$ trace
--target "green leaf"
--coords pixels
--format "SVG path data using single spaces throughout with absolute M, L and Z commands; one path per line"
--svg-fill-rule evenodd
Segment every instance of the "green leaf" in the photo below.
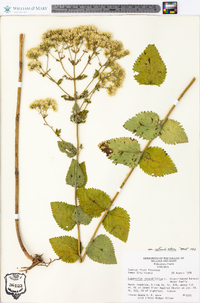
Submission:
M 64 78 L 67 80 L 72 80 L 74 79 L 65 75 L 63 75 L 63 79 Z
M 78 252 L 78 240 L 72 237 L 68 236 L 60 236 L 62 237 L 58 237 L 52 238 L 49 240 L 52 247 L 54 251 L 62 260 L 63 261 L 67 263 L 73 263 L 77 261 L 79 257 Z
M 142 112 L 130 119 L 124 124 L 124 128 L 130 131 L 140 137 L 144 139 L 151 140 L 157 137 L 159 134 L 161 130 L 159 126 L 160 120 L 159 121 L 159 117 L 156 113 L 147 111 L 149 112 Z
M 61 132 L 61 129 L 56 129 L 55 133 L 56 133 L 57 136 L 60 136 Z
M 87 116 L 88 112 L 88 110 L 86 110 L 80 111 L 80 109 L 77 103 L 75 103 L 72 109 L 72 115 L 70 117 L 70 121 L 76 123 L 80 124 L 81 123 L 85 123 L 86 121 Z
M 92 218 L 86 213 L 85 213 L 80 205 L 77 207 L 76 207 L 73 213 L 71 218 L 77 223 L 87 225 L 91 222 Z
M 186 143 L 188 142 L 188 138 L 183 128 L 180 124 L 180 123 L 174 120 L 168 119 L 163 126 L 162 129 L 160 136 L 160 137 L 165 143 L 170 144 Z
M 98 145 L 102 152 L 106 153 L 106 155 L 113 163 L 118 164 L 123 164 L 132 168 L 136 166 L 141 156 L 140 147 L 136 139 L 127 138 L 123 137 L 125 138 L 121 138 L 111 139 L 103 142 Z
M 67 174 L 66 179 L 66 183 L 74 187 L 79 187 L 84 186 L 85 182 L 85 176 L 80 165 L 79 164 L 77 160 L 74 159 L 73 158 Z
M 80 94 L 78 98 L 79 99 L 85 98 L 89 95 L 89 91 L 88 90 L 84 90 L 83 93 Z
M 85 74 L 83 74 L 79 76 L 75 79 L 78 80 L 82 80 L 86 78 L 88 76 Z
M 96 189 L 90 188 L 92 189 L 79 188 L 77 191 L 77 196 L 79 200 L 79 202 L 81 206 L 84 211 L 85 212 L 92 217 L 99 217 L 103 211 L 105 211 L 109 207 L 111 203 L 110 198 L 106 193 L 98 189 Z
M 62 83 L 63 79 L 62 78 L 58 80 L 57 83 L 59 85 Z
M 62 95 L 61 97 L 65 99 L 64 100 L 69 101 L 73 101 L 76 99 L 67 95 Z
M 128 214 L 123 208 L 117 207 L 110 211 L 109 211 L 107 215 L 103 221 L 103 225 L 107 232 L 108 232 L 121 240 L 125 242 L 127 241 L 130 225 L 129 220 L 130 222 L 130 218 Z
M 58 146 L 60 150 L 62 153 L 66 153 L 68 157 L 72 158 L 73 157 L 76 155 L 77 151 L 73 144 L 72 144 L 68 142 L 62 141 L 58 141 L 57 144 L 58 142 Z
M 59 227 L 67 231 L 72 230 L 76 224 L 72 218 L 71 217 L 75 210 L 75 206 L 74 205 L 70 205 L 66 203 L 62 202 L 51 202 L 51 207 L 53 215 L 53 216 Z
M 72 108 L 72 111 L 75 115 L 79 110 L 80 109 L 77 103 L 75 103 Z
M 146 173 L 152 176 L 159 177 L 177 172 L 177 170 L 172 160 L 171 159 L 163 149 L 158 147 L 151 147 L 146 149 L 139 163 L 141 169 Z
M 133 69 L 133 71 L 139 73 L 136 75 L 134 75 L 135 80 L 140 84 L 149 85 L 155 85 L 159 86 L 164 82 L 166 75 L 166 67 L 162 59 L 159 54 L 158 50 L 155 46 L 150 44 L 138 58 L 134 64 Z
M 97 78 L 99 76 L 99 72 L 96 68 L 95 70 L 95 74 L 94 72 L 93 78 Z
M 86 252 L 89 258 L 96 262 L 106 264 L 117 264 L 117 263 L 114 250 L 113 245 L 110 239 L 105 235 L 98 235 L 93 241 L 89 243 L 86 249 Z
M 83 185 L 80 187 L 85 187 L 85 186 L 87 183 L 88 178 L 87 175 L 85 162 L 81 162 L 83 163 L 80 163 L 80 166 L 85 177 L 85 181 Z

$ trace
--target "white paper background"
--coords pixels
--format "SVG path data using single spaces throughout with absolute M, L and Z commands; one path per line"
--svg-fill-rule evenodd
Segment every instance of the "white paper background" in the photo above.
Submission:
M 35 302 L 39 303 L 52 302 L 89 303 L 120 302 L 122 298 L 122 251 L 145 251 L 150 248 L 163 247 L 186 247 L 198 249 L 198 230 L 199 218 L 198 204 L 199 168 L 198 164 L 199 152 L 199 92 L 198 88 L 199 78 L 199 28 L 198 17 L 190 17 L 112 16 L 86 17 L 1 17 L 1 90 L 2 104 L 1 108 L 2 180 L 2 248 L 1 253 L 2 269 L 2 302 L 14 302 L 13 298 L 4 293 L 4 277 L 7 273 L 16 272 L 18 267 L 31 265 L 20 250 L 15 234 L 14 219 L 5 216 L 14 213 L 14 138 L 16 95 L 17 88 L 12 85 L 18 79 L 18 38 L 20 33 L 25 33 L 23 82 L 20 127 L 20 208 L 22 235 L 28 250 L 31 254 L 43 254 L 46 261 L 56 257 L 48 241 L 52 237 L 66 235 L 66 232 L 59 228 L 52 217 L 50 206 L 50 201 L 60 201 L 73 203 L 73 188 L 65 185 L 65 177 L 71 160 L 59 152 L 54 134 L 43 123 L 42 118 L 28 108 L 29 104 L 36 99 L 50 97 L 55 98 L 59 104 L 59 112 L 49 116 L 49 123 L 58 128 L 62 128 L 63 136 L 67 141 L 75 143 L 75 127 L 69 120 L 72 104 L 61 99 L 59 89 L 47 79 L 27 70 L 25 52 L 39 43 L 41 34 L 49 28 L 70 28 L 74 26 L 93 24 L 100 30 L 112 32 L 114 39 L 122 41 L 125 48 L 130 50 L 130 55 L 118 61 L 126 69 L 126 76 L 123 86 L 114 97 L 109 97 L 104 91 L 94 94 L 86 125 L 81 126 L 80 139 L 84 147 L 80 155 L 80 161 L 85 161 L 89 178 L 87 186 L 101 189 L 112 197 L 128 172 L 128 167 L 111 163 L 97 146 L 101 141 L 122 136 L 130 137 L 132 135 L 122 127 L 125 121 L 141 111 L 153 110 L 163 118 L 171 106 L 168 96 L 171 95 L 176 99 L 194 76 L 198 78 L 171 116 L 183 125 L 189 138 L 189 143 L 175 146 L 166 145 L 158 138 L 152 143 L 164 148 L 178 168 L 178 173 L 160 178 L 150 177 L 137 168 L 120 194 L 115 204 L 125 208 L 131 216 L 131 227 L 127 244 L 111 236 L 115 248 L 118 265 L 100 265 L 87 258 L 83 264 L 67 264 L 58 260 L 48 268 L 37 267 L 27 274 L 27 292 L 19 298 L 17 302 Z M 168 73 L 165 82 L 159 87 L 140 86 L 133 78 L 132 66 L 138 56 L 148 44 L 155 44 L 166 64 Z M 85 247 L 98 221 L 94 219 L 90 225 L 81 227 L 82 242 Z M 67 234 L 76 237 L 76 229 Z M 146 142 L 139 140 L 142 148 Z M 106 233 L 102 227 L 99 233 Z

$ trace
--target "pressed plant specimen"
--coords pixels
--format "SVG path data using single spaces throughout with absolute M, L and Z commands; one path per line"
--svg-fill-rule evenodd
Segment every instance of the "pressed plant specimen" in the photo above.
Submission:
M 66 231 L 70 231 L 77 225 L 77 238 L 66 236 L 51 238 L 50 242 L 55 252 L 62 261 L 69 263 L 84 260 L 86 255 L 94 261 L 106 264 L 113 264 L 117 263 L 112 242 L 108 236 L 103 234 L 95 236 L 99 228 L 102 224 L 106 231 L 124 242 L 127 241 L 130 225 L 130 217 L 126 210 L 120 207 L 111 208 L 120 191 L 111 199 L 108 194 L 99 189 L 86 188 L 87 180 L 86 166 L 85 162 L 79 163 L 79 155 L 82 147 L 79 136 L 79 125 L 86 122 L 88 111 L 88 106 L 92 101 L 92 95 L 101 89 L 106 89 L 109 95 L 113 96 L 122 85 L 125 75 L 124 69 L 116 61 L 129 54 L 129 50 L 124 50 L 122 43 L 111 39 L 111 34 L 98 31 L 94 26 L 81 26 L 70 29 L 49 30 L 42 35 L 42 41 L 38 46 L 31 49 L 26 53 L 29 60 L 28 67 L 30 71 L 34 70 L 43 77 L 47 77 L 51 82 L 59 87 L 64 92 L 61 96 L 63 100 L 72 102 L 72 111 L 70 119 L 76 126 L 76 146 L 63 139 L 63 131 L 50 125 L 47 120 L 49 110 L 57 111 L 57 103 L 53 98 L 39 99 L 31 103 L 30 108 L 37 110 L 44 120 L 44 124 L 50 128 L 59 139 L 58 146 L 61 152 L 72 158 L 70 166 L 66 175 L 66 184 L 74 187 L 74 204 L 69 204 L 65 202 L 50 202 L 53 216 L 59 226 Z M 138 164 L 142 170 L 153 177 L 162 176 L 177 172 L 176 166 L 164 150 L 158 147 L 148 147 L 155 138 L 159 137 L 166 143 L 171 144 L 184 143 L 188 141 L 186 133 L 178 121 L 168 119 L 175 106 L 174 104 L 162 121 L 155 112 L 142 112 L 127 121 L 124 126 L 127 130 L 148 141 L 144 149 L 140 151 L 140 144 L 133 138 L 114 138 L 100 143 L 99 147 L 113 163 L 126 165 L 131 169 L 120 186 L 121 190 Z M 161 85 L 166 78 L 166 67 L 154 45 L 149 45 L 138 58 L 133 66 L 135 80 L 142 85 Z M 95 216 L 101 218 L 83 254 L 80 236 L 80 224 L 88 225 Z M 52 60 L 58 63 L 62 71 L 62 76 L 54 76 L 54 71 L 51 67 Z M 179 101 L 194 81 L 194 78 L 180 96 Z M 91 78 L 87 71 L 91 71 L 91 67 L 93 72 Z
M 63 139 L 63 132 L 59 128 L 54 128 L 48 123 L 47 119 L 50 109 L 57 112 L 57 103 L 54 99 L 50 98 L 36 100 L 30 104 L 30 108 L 38 111 L 44 121 L 44 124 L 50 128 L 59 139 L 58 144 L 58 149 L 72 159 L 69 169 L 66 176 L 66 183 L 74 188 L 74 205 L 63 202 L 52 202 L 51 205 L 54 218 L 60 227 L 67 231 L 72 230 L 76 224 L 78 236 L 77 239 L 67 236 L 50 239 L 51 244 L 56 252 L 60 249 L 65 251 L 65 256 L 61 256 L 58 252 L 60 258 L 67 262 L 74 262 L 78 259 L 82 262 L 81 253 L 80 224 L 89 224 L 91 220 L 91 216 L 86 213 L 78 203 L 77 196 L 77 192 L 78 188 L 84 188 L 87 182 L 86 166 L 85 162 L 79 163 L 79 154 L 82 147 L 79 136 L 79 127 L 81 123 L 85 123 L 88 115 L 88 106 L 92 101 L 92 95 L 101 89 L 105 89 L 110 96 L 114 96 L 116 92 L 122 85 L 125 75 L 124 69 L 116 62 L 130 53 L 124 49 L 122 42 L 116 40 L 112 40 L 110 33 L 98 31 L 93 25 L 81 26 L 70 29 L 63 29 L 49 30 L 42 35 L 42 41 L 38 46 L 28 50 L 26 55 L 31 60 L 27 63 L 30 71 L 35 71 L 40 75 L 47 78 L 62 91 L 61 99 L 72 103 L 72 111 L 70 117 L 70 121 L 76 124 L 76 146 L 69 142 Z M 106 205 L 106 195 L 99 191 L 100 198 Z M 61 68 L 61 75 L 58 77 L 57 69 Z

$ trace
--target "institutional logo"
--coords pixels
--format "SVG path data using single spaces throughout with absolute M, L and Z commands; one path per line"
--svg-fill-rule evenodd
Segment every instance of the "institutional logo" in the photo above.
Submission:
M 10 12 L 11 9 L 12 8 L 7 5 L 8 6 L 4 7 L 4 12 L 6 13 L 10 13 L 11 11 Z
M 8 295 L 12 295 L 15 300 L 17 300 L 20 296 L 26 292 L 26 278 L 25 274 L 13 273 L 9 274 L 8 274 L 4 277 L 5 279 L 5 290 Z

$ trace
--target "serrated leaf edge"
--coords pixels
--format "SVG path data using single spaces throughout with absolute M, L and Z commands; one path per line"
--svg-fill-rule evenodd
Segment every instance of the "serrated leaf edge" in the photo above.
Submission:
M 65 204 L 70 205 L 76 207 L 74 205 L 66 203 L 67 202 L 58 201 L 54 201 L 50 203 L 52 212 L 52 215 L 54 219 L 57 224 L 62 230 L 69 231 L 73 230 L 74 226 L 77 224 L 71 217 L 71 220 L 75 223 L 72 229 L 68 229 L 68 228 L 65 229 L 61 226 L 60 225 L 57 221 L 54 216 L 52 207 L 52 203 L 56 203 L 56 202 Z
M 164 83 L 166 76 L 167 72 L 167 68 L 157 48 L 155 44 L 148 44 L 148 46 L 143 50 L 145 51 L 142 51 L 135 61 L 132 69 L 134 73 L 135 72 L 136 73 L 137 71 L 135 71 L 134 67 L 135 69 L 135 65 L 138 60 L 150 45 L 155 47 L 155 48 L 157 51 L 158 55 L 165 67 L 164 79 L 163 82 L 158 85 L 156 85 L 160 87 L 160 85 Z M 136 78 L 139 73 L 139 71 L 138 74 L 136 74 L 134 75 L 134 79 L 140 84 L 138 85 L 145 85 L 140 83 L 136 80 L 138 79 Z
M 162 134 L 161 132 L 159 136 L 160 138 L 165 144 L 174 145 L 180 144 L 187 143 L 189 142 L 188 137 L 182 124 L 176 120 L 172 119 L 168 119 L 166 122 L 169 120 L 171 120 L 176 122 L 180 125 L 178 125 L 182 130 L 184 132 L 187 139 L 187 141 L 183 142 L 167 143 L 169 142 L 164 141 L 161 137 Z M 162 128 L 161 131 L 162 132 Z
M 89 258 L 93 261 L 98 263 L 106 265 L 110 265 L 117 264 L 117 259 L 116 259 L 114 246 L 112 242 L 109 237 L 104 234 L 101 234 L 97 236 L 93 241 L 97 238 L 101 236 L 101 237 L 103 236 L 105 238 L 109 239 L 110 243 L 112 247 L 116 263 L 107 263 L 99 262 L 95 260 L 94 260 L 87 254 Z M 88 247 L 87 245 L 86 250 L 86 254 L 87 252 L 87 247 Z M 91 242 L 89 242 L 88 246 L 90 243 L 91 246 Z
M 54 237 L 49 239 L 49 241 L 53 250 L 55 253 L 63 262 L 68 263 L 75 263 L 78 259 L 79 258 L 78 254 L 78 250 L 77 249 L 77 254 L 73 252 L 71 252 L 72 254 L 77 256 L 77 258 L 74 262 L 70 262 L 64 261 L 62 260 L 63 256 L 59 256 L 56 252 L 53 246 L 52 245 L 51 240 L 54 239 L 69 238 L 67 239 L 71 238 L 69 239 L 74 239 L 78 241 L 76 238 L 69 236 L 60 236 L 58 237 Z M 83 247 L 82 246 L 81 244 L 81 251 Z
M 117 207 L 113 208 L 110 212 L 109 210 L 108 215 L 112 210 L 117 209 L 119 209 L 125 211 L 128 216 L 128 226 L 129 224 L 128 232 L 129 234 L 130 228 L 130 216 L 126 210 L 121 207 Z M 116 238 L 117 238 L 122 241 L 126 243 L 128 239 L 128 234 L 127 237 L 126 241 L 123 240 L 118 237 L 117 237 L 114 235 L 109 231 L 108 231 L 103 222 L 105 221 L 102 222 L 103 226 L 108 233 Z
M 158 128 L 160 124 L 160 122 L 161 122 L 158 114 L 152 111 L 143 111 L 136 114 L 136 115 L 126 121 L 123 126 L 125 129 L 136 135 L 136 136 L 145 140 L 150 140 L 145 138 L 141 135 L 137 134 L 137 130 L 131 131 L 125 127 L 125 124 L 134 118 L 135 118 L 137 117 L 138 119 L 138 115 L 145 113 L 149 113 L 156 114 L 158 116 L 159 120 Z M 161 128 L 160 132 L 162 130 Z M 159 136 L 158 134 L 157 138 Z
M 111 204 L 111 199 L 107 193 L 99 189 L 93 188 L 87 188 L 87 189 L 83 187 L 81 187 L 77 189 L 77 198 L 78 196 L 79 203 L 81 206 L 84 212 L 90 216 L 91 218 L 95 217 L 93 218 L 97 218 L 101 216 L 101 214 L 98 216 L 92 216 L 85 211 L 82 206 L 79 199 L 78 192 L 80 192 L 80 190 L 87 190 L 85 191 L 89 190 L 93 190 L 97 192 L 99 191 L 103 193 L 109 198 Z M 103 210 L 102 211 L 102 212 L 106 210 L 107 209 L 103 209 L 103 206 L 102 208 L 99 204 L 99 208 L 100 206 Z
M 174 173 L 178 172 L 178 171 L 174 163 L 171 158 L 164 149 L 159 147 L 156 147 L 152 146 L 154 147 L 150 147 L 147 149 L 158 148 L 156 149 L 161 149 L 165 152 L 166 156 L 170 159 L 174 166 L 176 170 L 177 171 L 172 172 Z M 139 166 L 142 170 L 143 172 L 150 176 L 157 177 L 164 177 L 164 176 L 172 174 L 173 173 L 166 173 L 160 176 L 158 175 L 151 174 L 151 175 L 144 171 L 143 168 L 140 167 L 140 163 L 139 161 Z

